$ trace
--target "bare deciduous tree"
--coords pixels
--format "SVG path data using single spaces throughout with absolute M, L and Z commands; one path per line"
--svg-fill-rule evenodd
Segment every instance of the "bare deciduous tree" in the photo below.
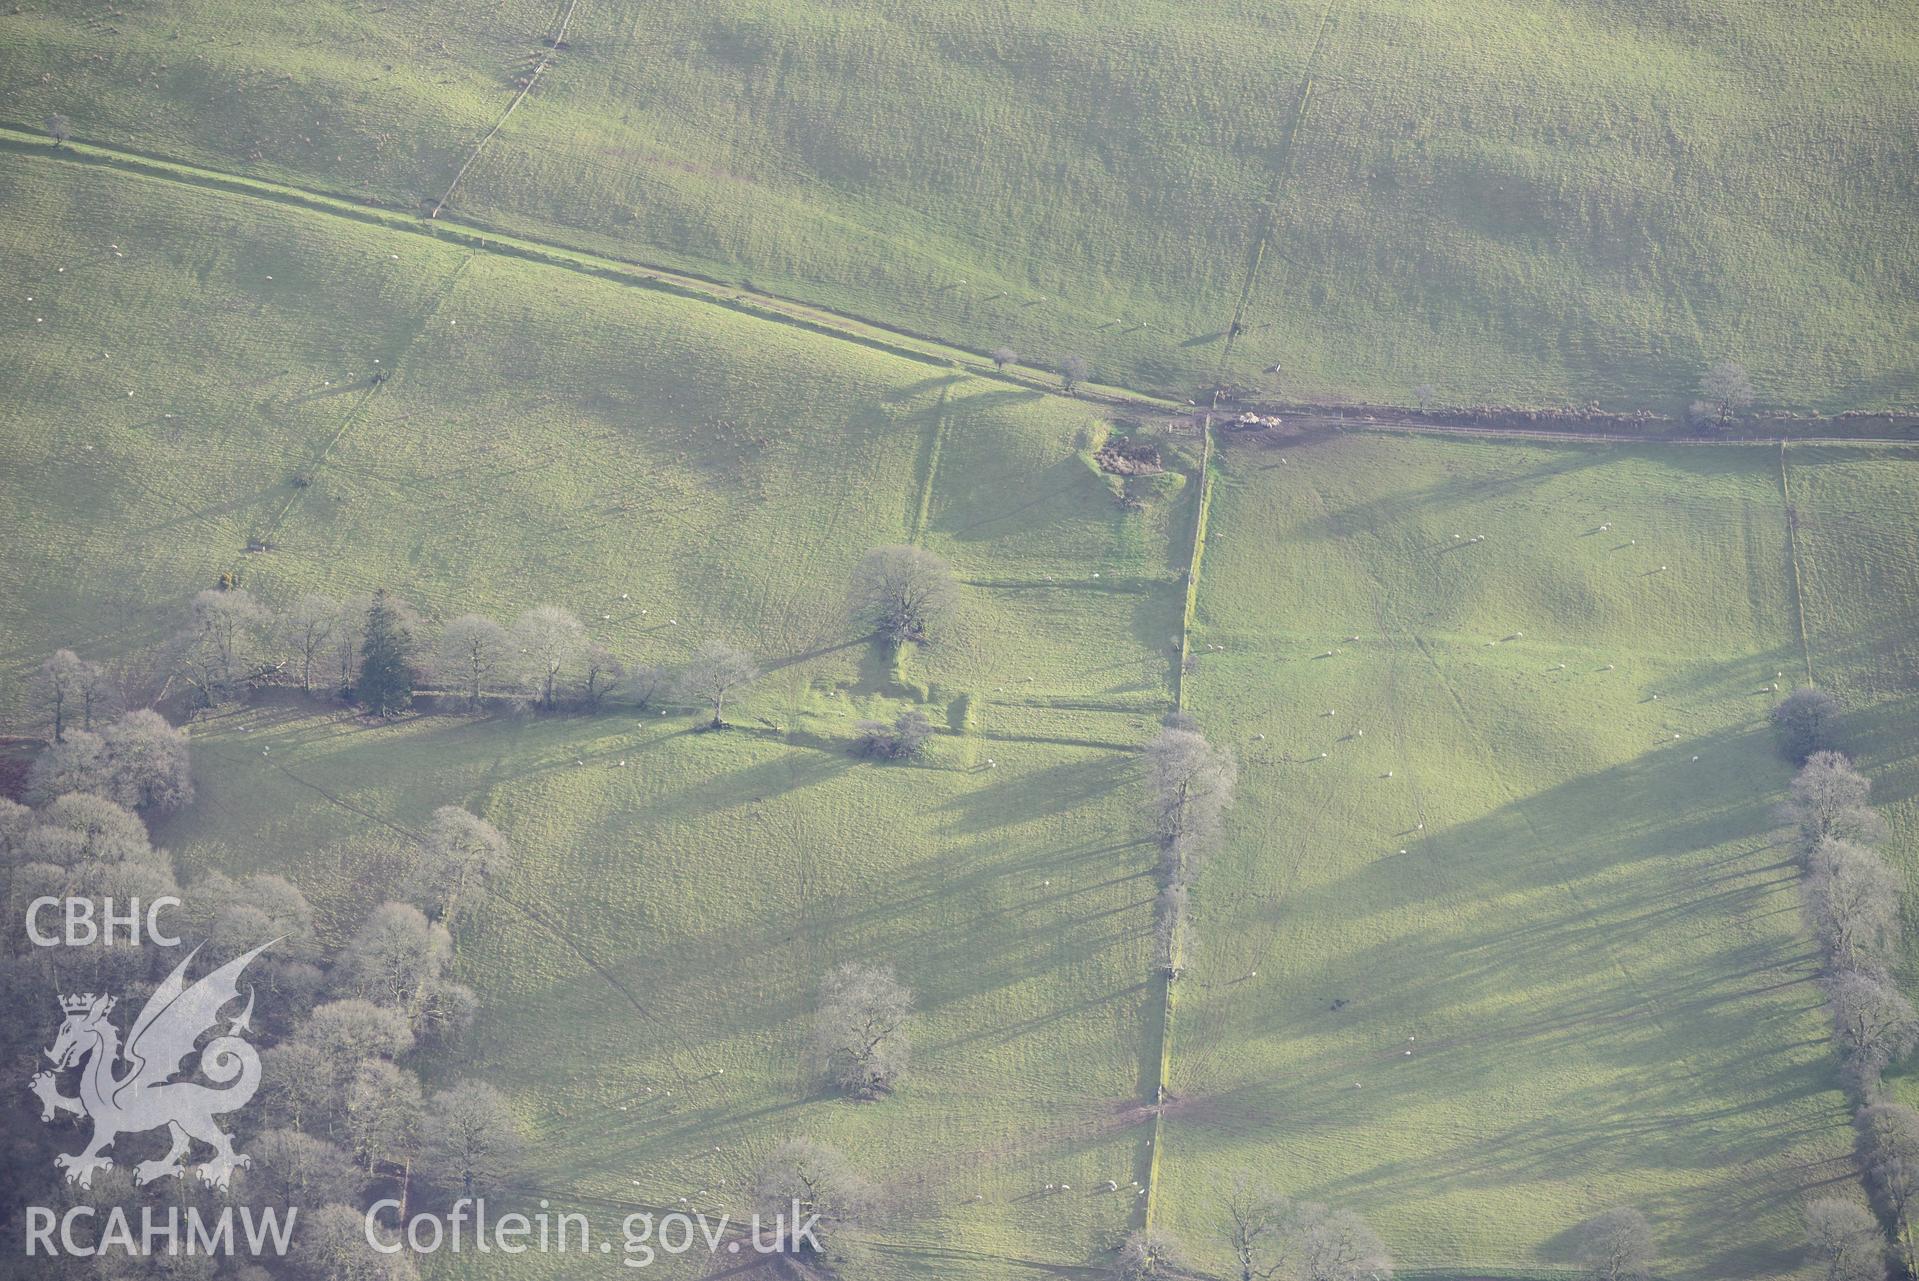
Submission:
M 1163 1229 L 1147 1228 L 1132 1232 L 1122 1242 L 1115 1260 L 1114 1275 L 1119 1281 L 1152 1281 L 1177 1276 L 1187 1268 L 1185 1252 L 1177 1238 Z
M 104 795 L 111 790 L 111 772 L 103 738 L 98 734 L 70 729 L 38 755 L 29 768 L 25 784 L 25 799 L 37 806 L 67 793 L 92 792 Z
M 151 709 L 139 709 L 104 727 L 98 734 L 72 729 L 41 753 L 28 772 L 26 794 L 35 804 L 42 804 L 66 793 L 91 791 L 127 808 L 166 814 L 188 803 L 193 797 L 189 748 L 185 734 Z
M 1833 967 L 1842 970 L 1864 968 L 1886 961 L 1898 940 L 1900 880 L 1875 851 L 1849 842 L 1828 837 L 1814 850 L 1803 886 L 1807 915 Z
M 399 1011 L 414 1023 L 433 986 L 440 980 L 451 954 L 450 937 L 444 925 L 429 920 L 410 903 L 386 902 L 376 908 L 337 959 L 333 972 L 334 982 L 341 992 Z
M 254 1159 L 242 1178 L 245 1198 L 253 1205 L 302 1206 L 348 1200 L 358 1189 L 359 1177 L 347 1155 L 331 1142 L 293 1129 L 275 1128 L 262 1131 L 249 1145 L 249 1155 Z
M 1887 980 L 1857 971 L 1843 971 L 1827 978 L 1826 985 L 1835 1036 L 1847 1054 L 1848 1066 L 1868 1096 L 1876 1091 L 1879 1074 L 1919 1044 L 1919 1021 L 1910 1002 Z
M 1002 371 L 1009 365 L 1018 362 L 1018 352 L 1010 346 L 1002 345 L 993 349 L 989 354 L 995 365 L 996 369 Z
M 421 1174 L 432 1182 L 470 1197 L 498 1185 L 517 1167 L 523 1148 L 519 1128 L 504 1096 L 492 1086 L 476 1082 L 465 1082 L 431 1096 L 422 1135 Z
M 1748 371 L 1738 362 L 1728 360 L 1718 362 L 1709 367 L 1701 377 L 1699 388 L 1700 396 L 1717 426 L 1722 429 L 1740 412 L 1750 405 L 1754 398 L 1754 391 Z
M 756 1170 L 750 1184 L 752 1204 L 764 1224 L 774 1223 L 777 1215 L 784 1227 L 777 1251 L 805 1267 L 824 1270 L 828 1275 L 838 1274 L 857 1260 L 858 1250 L 852 1234 L 871 1216 L 875 1205 L 875 1192 L 835 1148 L 806 1139 L 790 1139 L 780 1142 Z M 810 1216 L 818 1216 L 811 1235 L 795 1231 Z M 796 1205 L 801 1224 L 792 1222 Z
M 342 699 L 351 697 L 358 683 L 367 616 L 372 606 L 372 595 L 359 594 L 342 602 L 330 645 L 330 666 L 337 680 L 337 693 Z
M 288 1257 L 298 1281 L 415 1281 L 418 1275 L 413 1255 L 392 1231 L 370 1224 L 366 1213 L 347 1203 L 324 1204 L 301 1217 L 302 1228 Z M 379 1240 L 383 1248 L 376 1249 L 369 1238 Z
M 156 814 L 171 813 L 189 803 L 194 796 L 189 745 L 185 732 L 170 725 L 157 711 L 139 708 L 106 727 L 100 734 L 110 769 L 110 796 L 123 805 Z
M 35 674 L 32 689 L 35 699 L 45 711 L 55 743 L 62 738 L 69 724 L 77 720 L 82 730 L 95 730 L 94 719 L 109 714 L 113 693 L 111 682 L 99 666 L 78 657 L 71 649 L 61 649 L 45 660 Z
M 655 699 L 668 696 L 674 684 L 674 673 L 669 667 L 653 664 L 637 664 L 628 668 L 625 683 L 626 693 L 635 706 L 641 709 L 648 707 Z
M 1431 383 L 1421 383 L 1412 390 L 1421 413 L 1425 412 L 1438 393 Z
M 1911 1213 L 1919 1200 L 1919 1111 L 1897 1103 L 1881 1103 L 1860 1110 L 1857 1116 L 1858 1156 L 1869 1186 L 1881 1209 L 1893 1224 L 1901 1257 L 1908 1273 L 1914 1272 L 1915 1254 Z
M 1312 1203 L 1295 1204 L 1287 1219 L 1286 1233 L 1298 1281 L 1391 1281 L 1394 1272 L 1391 1257 L 1378 1235 L 1355 1213 Z
M 884 639 L 895 644 L 908 641 L 925 644 L 935 641 L 954 613 L 958 599 L 958 586 L 950 567 L 940 556 L 911 545 L 890 545 L 873 549 L 862 558 L 853 571 L 849 593 L 849 611 L 857 622 L 871 627 Z
M 1079 385 L 1090 377 L 1091 368 L 1089 362 L 1082 356 L 1074 355 L 1066 358 L 1061 364 L 1060 377 L 1064 392 L 1069 395 L 1073 394 Z
M 587 644 L 581 664 L 582 672 L 579 687 L 581 702 L 587 710 L 598 710 L 604 701 L 626 676 L 626 667 L 608 647 L 597 642 Z
M 260 959 L 265 972 L 279 980 L 278 969 L 289 963 L 303 963 L 319 959 L 320 954 L 315 933 L 316 913 L 304 894 L 291 881 L 274 874 L 257 874 L 237 879 L 212 870 L 193 882 L 186 910 L 195 930 L 207 939 L 208 959 L 219 963 L 230 960 L 261 944 L 274 943 L 269 955 Z
M 908 1061 L 910 1047 L 905 1025 L 912 1012 L 912 993 L 900 984 L 891 969 L 848 963 L 833 970 L 823 982 L 814 1025 L 813 1048 L 832 1083 L 849 1093 L 866 1098 L 890 1093 Z
M 55 148 L 60 147 L 70 139 L 72 132 L 71 123 L 67 117 L 58 113 L 52 113 L 43 118 L 43 125 Z
M 301 1026 L 292 1042 L 310 1047 L 327 1063 L 341 1066 L 372 1057 L 394 1058 L 411 1050 L 416 1042 L 404 1014 L 362 998 L 352 997 L 320 1004 Z
M 338 1065 L 316 1044 L 308 1040 L 296 1039 L 270 1047 L 261 1053 L 260 1097 L 267 1109 L 266 1116 L 279 1123 L 296 1129 L 323 1115 L 331 1102 L 336 1085 L 335 1073 Z
M 1864 1207 L 1841 1198 L 1822 1198 L 1811 1201 L 1804 1209 L 1804 1221 L 1809 1243 L 1824 1269 L 1827 1281 L 1885 1281 L 1885 1245 L 1878 1223 Z
M 1285 1198 L 1255 1184 L 1248 1175 L 1241 1174 L 1236 1180 L 1224 1203 L 1227 1240 L 1233 1258 L 1236 1281 L 1285 1281 L 1284 1276 L 1292 1262 L 1286 1228 L 1291 1206 Z
M 1804 687 L 1794 691 L 1772 709 L 1770 719 L 1779 737 L 1781 749 L 1796 764 L 1804 764 L 1813 753 L 1834 750 L 1834 723 L 1840 711 L 1838 700 L 1826 691 L 1811 687 Z
M 299 672 L 303 692 L 311 696 L 316 679 L 322 679 L 328 643 L 341 623 L 341 604 L 329 597 L 315 593 L 306 593 L 299 596 L 287 611 L 280 628 L 292 660 Z
M 453 619 L 442 630 L 435 648 L 436 669 L 447 676 L 457 678 L 468 702 L 476 706 L 487 688 L 512 669 L 515 647 L 506 630 L 493 620 L 481 615 L 469 613 Z
M 152 846 L 145 825 L 137 815 L 103 795 L 81 792 L 59 796 L 40 810 L 34 828 L 22 836 L 22 860 L 78 869 L 86 864 L 104 865 L 139 864 L 160 868 L 171 867 L 167 853 Z
M 1582 1266 L 1595 1281 L 1641 1281 L 1650 1276 L 1655 1257 L 1651 1225 L 1641 1212 L 1632 1207 L 1613 1207 L 1586 1220 L 1577 1228 L 1578 1256 Z
M 419 1083 L 412 1073 L 381 1059 L 366 1059 L 355 1066 L 345 1084 L 341 1104 L 341 1130 L 361 1168 L 370 1170 L 378 1161 L 401 1159 L 417 1148 L 424 1116 L 424 1101 Z
M 675 683 L 683 696 L 707 705 L 713 710 L 709 728 L 718 729 L 725 727 L 723 714 L 726 701 L 735 691 L 760 677 L 760 670 L 754 659 L 744 652 L 718 641 L 708 641 L 701 644 L 681 670 Z
M 493 825 L 457 806 L 442 806 L 435 810 L 409 884 L 413 900 L 449 927 L 472 891 L 483 889 L 488 881 L 505 867 L 512 854 L 509 843 Z
M 1214 747 L 1196 730 L 1167 727 L 1147 746 L 1147 772 L 1152 818 L 1176 879 L 1186 879 L 1191 873 L 1193 860 L 1218 839 L 1237 779 L 1236 765 L 1230 755 Z
M 559 676 L 576 661 L 586 646 L 585 630 L 579 619 L 568 611 L 553 605 L 543 605 L 523 612 L 514 624 L 513 638 L 528 669 L 534 688 L 539 691 L 542 706 L 550 710 L 555 704 L 555 693 Z
M 1830 837 L 1869 844 L 1883 836 L 1884 823 L 1870 807 L 1870 782 L 1853 769 L 1849 760 L 1837 751 L 1818 751 L 1809 756 L 1792 781 L 1788 800 L 1782 808 L 1783 816 L 1799 828 L 1804 851 L 1809 853 Z
M 271 614 L 242 588 L 223 590 L 206 589 L 196 595 L 191 605 L 188 627 L 174 640 L 175 673 L 187 682 L 203 706 L 215 706 L 229 697 L 240 684 L 261 675 L 260 660 L 270 634 Z

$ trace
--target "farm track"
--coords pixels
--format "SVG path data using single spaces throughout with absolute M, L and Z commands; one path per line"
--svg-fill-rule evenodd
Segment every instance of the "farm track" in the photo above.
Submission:
M 612 258 L 553 241 L 447 217 L 429 221 L 350 196 L 304 188 L 96 143 L 70 141 L 53 150 L 31 126 L 0 119 L 0 152 L 85 167 L 99 167 L 184 187 L 248 198 L 462 246 L 495 256 L 530 261 L 635 287 L 651 289 L 854 344 L 936 368 L 956 369 L 1041 396 L 1198 421 L 1192 407 L 1137 389 L 1084 384 L 1069 398 L 1054 386 L 1051 371 L 1015 366 L 999 370 L 990 358 L 937 337 L 643 261 Z M 1318 427 L 1488 439 L 1709 447 L 1774 446 L 1784 437 L 1796 443 L 1919 447 L 1919 437 L 1779 435 L 1726 439 L 1517 427 L 1431 424 L 1414 411 L 1373 410 L 1370 420 L 1358 419 L 1335 404 L 1293 411 L 1292 422 Z
M 451 218 L 428 220 L 347 196 L 267 180 L 91 142 L 69 141 L 57 149 L 49 148 L 25 125 L 0 119 L 0 150 L 32 159 L 106 169 L 199 190 L 249 198 L 466 247 L 496 256 L 529 261 L 636 287 L 647 288 L 855 344 L 941 370 L 959 369 L 1034 394 L 1154 413 L 1177 412 L 1178 404 L 1149 394 L 1082 383 L 1076 395 L 1068 399 L 1053 385 L 1050 371 L 1021 367 L 997 368 L 989 357 L 930 336 L 647 262 L 609 257 L 561 243 Z
M 1730 438 L 1715 438 L 1578 431 L 1543 428 L 1433 424 L 1417 421 L 1410 410 L 1404 417 L 1374 415 L 1373 420 L 1360 420 L 1336 414 L 1301 414 L 1292 421 L 1339 430 L 1441 437 L 1456 436 L 1468 438 L 1654 446 L 1676 446 L 1706 448 L 1777 448 L 1783 440 L 1795 444 L 1919 447 L 1919 438 L 1861 436 L 1779 435 Z

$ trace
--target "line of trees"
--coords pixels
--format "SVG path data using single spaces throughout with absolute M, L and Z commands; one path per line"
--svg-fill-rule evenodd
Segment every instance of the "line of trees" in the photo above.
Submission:
M 1919 1019 L 1890 976 L 1888 966 L 1897 954 L 1901 933 L 1898 879 L 1872 845 L 1884 832 L 1883 822 L 1870 805 L 1870 785 L 1837 750 L 1813 752 L 1794 777 L 1782 814 L 1795 826 L 1804 911 L 1825 958 L 1824 983 L 1836 1041 L 1845 1063 L 1848 1082 L 1867 1103 L 1880 1095 L 1882 1071 L 1919 1045 Z
M 1176 941 L 1188 914 L 1190 894 L 1205 857 L 1219 841 L 1237 778 L 1237 767 L 1231 755 L 1209 743 L 1190 716 L 1176 712 L 1146 750 L 1149 811 L 1160 851 L 1160 889 L 1155 912 L 1156 964 L 1165 968 L 1169 977 L 1176 977 Z
M 598 710 L 614 698 L 639 709 L 663 702 L 706 708 L 711 728 L 724 727 L 727 703 L 763 674 L 754 655 L 717 639 L 706 639 L 681 664 L 634 664 L 591 637 L 579 616 L 555 604 L 536 605 L 505 624 L 479 613 L 463 613 L 435 629 L 402 600 L 382 590 L 341 599 L 310 591 L 276 607 L 223 574 L 220 586 L 198 592 L 188 604 L 186 622 L 160 646 L 151 684 L 139 702 L 160 703 L 179 690 L 190 712 L 216 707 L 264 686 L 296 686 L 304 695 L 356 702 L 371 716 L 401 715 L 421 690 L 473 707 L 497 699 L 549 710 Z M 848 586 L 848 616 L 891 646 L 933 644 L 951 630 L 959 609 L 959 584 L 945 560 L 916 546 L 876 547 L 857 563 Z M 57 743 L 75 728 L 89 734 L 133 702 L 129 688 L 142 683 L 129 670 L 111 671 L 63 648 L 40 666 L 30 695 Z M 928 736 L 919 725 L 902 721 L 889 732 L 863 733 L 862 750 L 886 756 L 916 757 Z
M 1871 804 L 1871 784 L 1836 747 L 1838 702 L 1821 690 L 1801 688 L 1780 702 L 1771 715 L 1784 754 L 1799 763 L 1780 816 L 1793 827 L 1804 915 L 1825 961 L 1821 982 L 1846 1082 L 1856 1099 L 1855 1150 L 1871 1201 L 1871 1209 L 1839 1196 L 1809 1201 L 1803 1213 L 1808 1240 L 1829 1281 L 1884 1281 L 1891 1237 L 1892 1255 L 1905 1275 L 1916 1274 L 1911 1208 L 1919 1187 L 1919 1111 L 1885 1097 L 1882 1078 L 1886 1069 L 1919 1047 L 1919 1017 L 1889 972 L 1901 949 L 1900 879 L 1875 849 L 1886 828 Z
M 31 803 L 44 804 L 69 793 L 87 793 L 104 797 L 123 807 L 158 814 L 173 812 L 191 801 L 194 794 L 187 736 L 152 709 L 137 709 L 95 731 L 68 726 L 35 759 L 28 770 L 24 794 Z
M 242 587 L 230 585 L 198 593 L 188 605 L 186 624 L 160 646 L 154 683 L 142 694 L 156 704 L 181 691 L 190 712 L 215 707 L 265 686 L 291 686 L 310 696 L 355 702 L 371 716 L 392 717 L 405 712 L 422 689 L 468 707 L 496 701 L 543 710 L 599 710 L 615 698 L 638 709 L 666 701 L 708 709 L 710 726 L 722 727 L 727 703 L 762 674 L 753 655 L 717 640 L 703 641 L 686 661 L 673 666 L 630 663 L 590 636 L 577 615 L 552 604 L 526 609 L 507 626 L 478 613 L 462 614 L 435 630 L 403 601 L 383 591 L 343 600 L 308 592 L 276 609 Z M 111 731 L 104 727 L 130 703 L 129 687 L 140 683 L 127 670 L 111 671 L 63 648 L 40 666 L 29 694 L 54 743 Z M 931 623 L 934 604 L 915 595 L 916 618 Z M 79 759 L 95 751 L 93 739 L 80 739 L 67 755 Z M 130 716 L 121 731 L 138 728 Z

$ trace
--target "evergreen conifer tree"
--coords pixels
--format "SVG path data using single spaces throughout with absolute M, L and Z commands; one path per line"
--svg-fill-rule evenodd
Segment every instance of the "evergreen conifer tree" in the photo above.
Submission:
M 409 659 L 411 636 L 406 620 L 381 588 L 375 592 L 368 610 L 362 645 L 362 660 L 358 693 L 360 702 L 369 713 L 384 717 L 393 717 L 411 706 L 413 674 Z

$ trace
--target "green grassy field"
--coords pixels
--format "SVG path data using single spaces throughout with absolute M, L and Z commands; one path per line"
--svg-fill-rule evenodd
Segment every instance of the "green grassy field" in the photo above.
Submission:
M 500 894 L 461 927 L 459 970 L 487 1010 L 460 1067 L 508 1088 L 535 1141 L 527 1187 L 593 1206 L 718 1201 L 778 1137 L 810 1133 L 846 1148 L 902 1209 L 880 1228 L 879 1276 L 1015 1276 L 1099 1260 L 1141 1207 L 1096 1187 L 1146 1176 L 1159 1011 L 1150 965 L 1151 865 L 1134 756 L 1168 706 L 1195 487 L 1128 513 L 1084 462 L 1088 407 L 659 293 L 309 212 L 93 169 L 0 155 L 0 250 L 15 269 L 0 367 L 0 674 L 16 710 L 26 674 L 56 644 L 111 657 L 161 638 L 190 594 L 230 568 L 268 597 L 393 587 L 433 618 L 559 602 L 630 659 L 668 663 L 711 634 L 755 649 L 771 669 L 714 736 L 680 715 L 414 720 L 388 727 L 275 701 L 194 728 L 200 799 L 158 832 L 185 868 L 276 866 L 305 885 L 338 931 L 397 878 L 432 807 L 465 802 L 502 826 L 522 855 Z M 1793 545 L 1814 671 L 1841 694 L 1912 868 L 1912 459 L 1889 451 L 1795 448 L 1792 543 L 1778 455 L 1764 449 L 1550 447 L 1338 434 L 1219 455 L 1185 700 L 1243 767 L 1230 841 L 1200 884 L 1191 972 L 1180 981 L 1154 1214 L 1217 1265 L 1215 1190 L 1240 1169 L 1365 1212 L 1408 1268 L 1432 1275 L 1548 1272 L 1567 1263 L 1567 1228 L 1602 1205 L 1631 1201 L 1655 1217 L 1671 1276 L 1797 1277 L 1796 1203 L 1811 1188 L 1849 1184 L 1846 1123 L 1772 806 L 1788 777 L 1764 731 L 1765 687 L 1803 670 Z M 865 1108 L 820 1097 L 797 1059 L 818 974 L 841 959 L 891 960 L 921 996 L 917 1065 L 897 1098 Z M 949 557 L 965 584 L 966 624 L 895 681 L 841 615 L 844 577 L 866 547 L 906 538 Z M 845 754 L 853 721 L 921 701 L 938 725 L 970 693 L 979 724 L 941 737 L 923 767 L 877 767 Z
M 1873 778 L 1875 803 L 1892 827 L 1893 837 L 1883 848 L 1907 879 L 1908 951 L 1900 976 L 1908 992 L 1919 990 L 1919 950 L 1915 950 L 1919 877 L 1919 706 L 1914 691 L 1919 672 L 1919 650 L 1914 628 L 1915 529 L 1909 516 L 1919 502 L 1919 473 L 1874 449 L 1791 450 L 1787 472 L 1800 519 L 1796 535 L 1815 673 L 1849 707 L 1848 739 L 1863 769 Z M 1896 1085 L 1908 1102 L 1919 1098 L 1919 1082 L 1908 1072 Z
M 0 19 L 0 90 L 16 123 L 65 112 L 79 137 L 426 211 L 463 175 L 448 215 L 741 280 L 984 350 L 1004 340 L 1043 364 L 1084 352 L 1107 381 L 1186 395 L 1217 374 L 1292 396 L 1362 396 L 1408 404 L 1414 384 L 1431 383 L 1443 399 L 1684 407 L 1700 369 L 1714 359 L 1744 359 L 1766 403 L 1830 410 L 1914 399 L 1913 334 L 1901 303 L 1914 287 L 1911 126 L 1918 42 L 1896 12 L 1864 0 L 1832 2 L 1330 0 L 1082 11 L 1067 5 L 757 3 L 621 5 L 527 0 L 433 8 L 339 0 L 235 16 L 222 0 L 31 9 Z
M 1822 1033 L 1814 954 L 1797 922 L 1795 874 L 1769 812 L 1788 778 L 1764 725 L 1768 687 L 1801 667 L 1777 460 L 1768 450 L 1545 448 L 1347 436 L 1280 450 L 1228 450 L 1216 488 L 1189 702 L 1212 731 L 1242 753 L 1244 779 L 1229 846 L 1201 881 L 1193 974 L 1179 984 L 1161 1222 L 1195 1238 L 1216 1231 L 1220 1189 L 1243 1167 L 1297 1194 L 1354 1206 L 1380 1224 L 1407 1265 L 1519 1271 L 1572 1265 L 1569 1228 L 1609 1204 L 1637 1204 L 1658 1226 L 1667 1276 L 1792 1276 L 1800 1263 L 1797 1204 L 1812 1191 L 1849 1178 L 1845 1104 Z M 1862 503 L 1829 560 L 1901 531 L 1909 505 Z M 1855 469 L 1897 488 L 1909 461 L 1836 462 L 1800 453 L 1808 492 Z M 1911 776 L 1910 709 L 1881 688 L 1854 721 L 1904 720 L 1904 743 L 1880 745 Z M 1880 605 L 1852 617 L 1878 643 L 1902 635 L 1901 615 Z M 1815 665 L 1861 672 L 1816 629 Z
M 459 966 L 489 1010 L 462 1067 L 510 1088 L 536 1142 L 529 1188 L 604 1206 L 668 1204 L 706 1189 L 709 1208 L 779 1138 L 805 1133 L 840 1143 L 910 1213 L 886 1231 L 890 1275 L 1000 1275 L 1003 1257 L 1075 1264 L 1102 1251 L 1138 1211 L 1126 1197 L 1029 1199 L 1046 1182 L 1126 1181 L 1143 1170 L 1141 1026 L 1149 1017 L 1150 854 L 1130 793 L 1135 756 L 1167 702 L 1179 606 L 1173 508 L 1123 513 L 1079 455 L 1089 422 L 1073 404 L 919 366 L 698 304 L 313 217 L 95 172 L 54 185 L 16 164 L 4 238 L 34 300 L 9 326 L 23 357 L 5 373 L 6 662 L 13 691 L 54 644 L 110 655 L 161 635 L 185 597 L 231 566 L 266 597 L 390 586 L 434 617 L 562 601 L 632 660 L 670 662 L 719 634 L 764 655 L 770 674 L 730 712 L 739 731 L 700 736 L 684 715 L 474 721 L 450 716 L 372 730 L 341 714 L 275 706 L 220 717 L 195 732 L 201 799 L 160 833 L 185 868 L 270 866 L 296 877 L 342 930 L 404 869 L 408 838 L 438 803 L 470 803 L 506 830 L 523 857 L 498 899 L 462 930 Z M 892 962 L 921 996 L 920 1067 L 897 1098 L 868 1109 L 823 1099 L 799 1059 L 818 977 L 850 958 Z M 907 666 L 903 688 L 843 618 L 845 574 L 866 547 L 919 535 L 968 581 L 966 626 Z M 924 767 L 877 767 L 848 755 L 854 721 L 922 701 L 938 725 L 970 693 L 975 727 L 941 738 Z

